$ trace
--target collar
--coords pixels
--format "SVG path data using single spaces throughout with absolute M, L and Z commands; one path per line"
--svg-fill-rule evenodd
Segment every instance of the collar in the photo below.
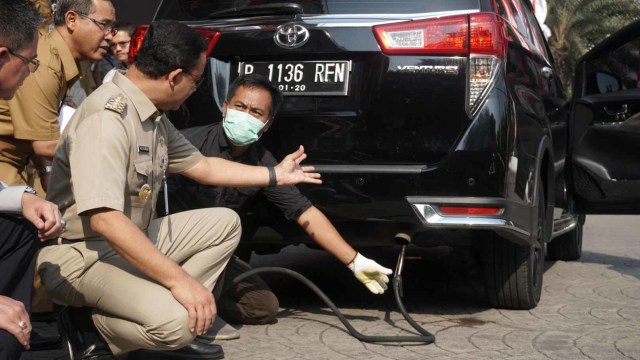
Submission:
M 251 159 L 256 147 L 257 141 L 248 145 L 244 152 L 240 156 L 236 157 L 232 157 L 231 152 L 233 148 L 231 143 L 228 139 L 224 130 L 223 124 L 222 120 L 221 122 L 214 125 L 214 130 L 217 126 L 218 136 L 218 145 L 220 154 L 227 153 L 229 158 L 241 162 L 245 159 Z
M 116 85 L 121 89 L 130 100 L 132 104 L 135 108 L 142 122 L 144 122 L 150 119 L 154 120 L 162 115 L 162 114 L 145 94 L 132 82 L 121 73 L 116 72 L 112 81 Z
M 232 146 L 231 145 L 228 140 L 221 122 L 219 124 L 219 133 L 220 131 L 219 138 L 219 147 L 222 149 L 228 149 Z
M 76 62 L 68 46 L 61 35 L 56 28 L 55 28 L 45 35 L 49 40 L 52 48 L 56 50 L 59 57 L 62 63 L 63 71 L 65 77 L 65 81 L 68 82 L 79 76 L 79 70 Z

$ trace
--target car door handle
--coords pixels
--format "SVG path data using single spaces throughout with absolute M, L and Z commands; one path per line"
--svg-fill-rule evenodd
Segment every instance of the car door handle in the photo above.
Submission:
M 554 72 L 553 69 L 547 66 L 543 66 L 545 67 L 542 67 L 541 72 L 543 77 L 549 80 L 551 80 L 553 77 Z
M 619 122 L 624 121 L 628 113 L 628 106 L 627 104 L 623 104 L 620 106 L 611 107 L 607 106 L 604 106 L 604 110 L 606 114 L 613 117 L 614 122 Z

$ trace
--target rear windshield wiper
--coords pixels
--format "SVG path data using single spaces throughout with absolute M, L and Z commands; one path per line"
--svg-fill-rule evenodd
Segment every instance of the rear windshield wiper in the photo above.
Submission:
M 290 14 L 303 14 L 304 11 L 301 5 L 296 3 L 275 3 L 271 4 L 255 5 L 240 8 L 236 7 L 214 12 L 208 14 L 208 19 L 233 17 L 239 15 L 248 16 L 252 16 Z

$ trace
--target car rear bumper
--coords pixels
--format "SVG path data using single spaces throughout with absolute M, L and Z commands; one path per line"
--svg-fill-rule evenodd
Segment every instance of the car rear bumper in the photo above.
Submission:
M 453 229 L 476 230 L 491 230 L 508 239 L 522 245 L 531 244 L 531 220 L 535 210 L 530 206 L 519 204 L 500 198 L 449 197 L 409 196 L 405 198 L 413 210 L 423 229 Z M 500 210 L 497 214 L 487 215 L 447 215 L 441 209 L 446 206 L 461 207 L 484 207 L 499 208 Z

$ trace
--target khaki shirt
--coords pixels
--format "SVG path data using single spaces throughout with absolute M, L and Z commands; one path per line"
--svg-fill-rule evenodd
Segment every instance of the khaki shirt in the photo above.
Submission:
M 123 75 L 118 72 L 112 81 L 96 89 L 79 107 L 62 134 L 54 159 L 52 176 L 47 199 L 58 205 L 67 223 L 67 231 L 62 236 L 67 239 L 91 239 L 99 236 L 91 230 L 87 212 L 94 209 L 107 208 L 121 211 L 141 229 L 146 229 L 154 212 L 154 206 L 165 172 L 182 172 L 196 165 L 203 157 L 137 87 Z
M 53 21 L 53 17 L 51 5 L 51 0 L 30 0 L 34 5 L 40 14 L 43 20 L 42 26 L 39 28 L 40 33 L 49 33 L 49 25 L 51 25 Z
M 37 71 L 26 78 L 23 84 L 10 101 L 0 100 L 0 180 L 10 185 L 25 184 L 21 174 L 33 153 L 31 141 L 38 140 L 47 141 L 59 139 L 60 131 L 58 116 L 60 105 L 66 95 L 67 89 L 77 78 L 79 74 L 78 68 L 71 52 L 58 31 L 54 29 L 50 33 L 40 36 L 37 51 L 41 64 Z

